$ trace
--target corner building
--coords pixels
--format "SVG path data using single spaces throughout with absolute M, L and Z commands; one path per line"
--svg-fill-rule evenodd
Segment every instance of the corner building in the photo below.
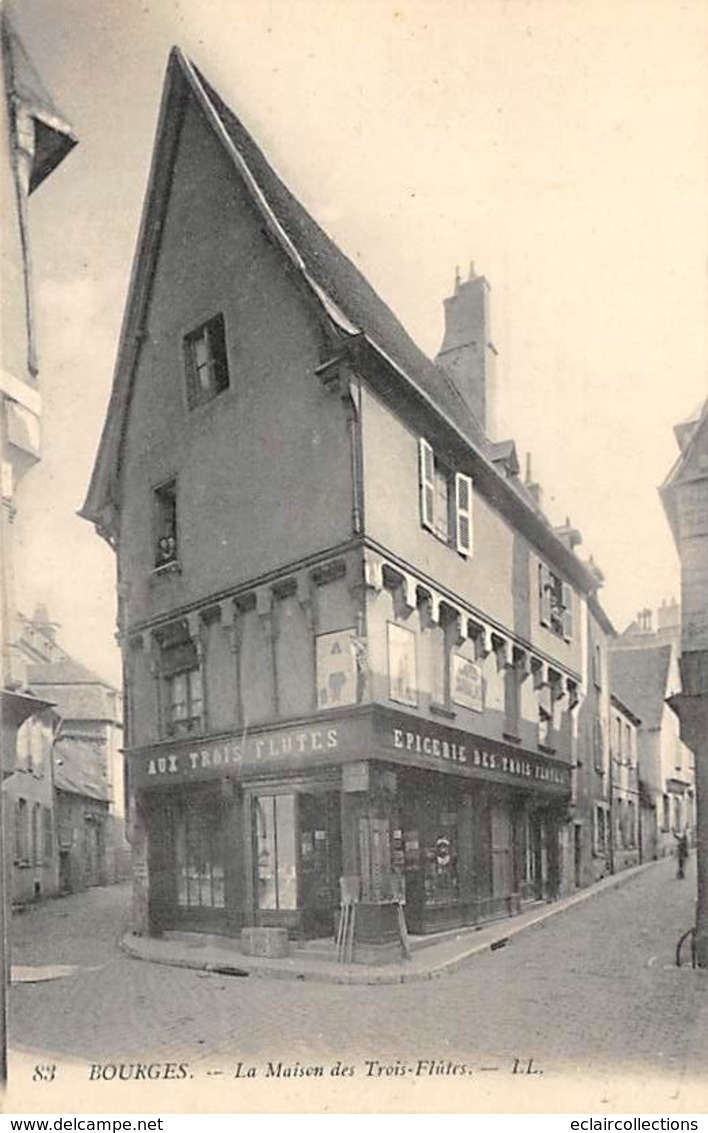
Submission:
M 539 508 L 537 486 L 521 480 L 514 444 L 489 439 L 494 383 L 486 281 L 472 272 L 446 303 L 446 336 L 436 364 L 423 355 L 369 284 L 286 189 L 244 128 L 189 61 L 176 49 L 171 56 L 108 415 L 83 513 L 116 549 L 137 932 L 191 929 L 237 935 L 244 926 L 284 926 L 294 935 L 331 935 L 340 898 L 340 879 L 359 896 L 358 939 L 383 943 L 396 931 L 394 898 L 404 895 L 409 930 L 423 932 L 515 913 L 526 901 L 552 898 L 573 885 L 571 826 L 578 707 L 584 693 L 586 602 L 598 587 L 597 574 L 577 558 L 571 529 L 553 530 Z

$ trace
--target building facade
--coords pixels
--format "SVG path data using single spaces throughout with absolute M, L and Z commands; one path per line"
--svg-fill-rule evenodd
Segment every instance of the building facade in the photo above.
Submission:
M 695 756 L 697 875 L 697 895 L 695 935 L 697 965 L 708 969 L 708 399 L 687 419 L 674 428 L 680 454 L 660 490 L 662 500 L 680 558 L 682 613 L 680 639 L 681 692 L 671 698 L 671 706 L 680 719 L 682 737 Z
M 621 700 L 641 721 L 638 728 L 638 757 L 641 810 L 641 850 L 645 861 L 675 852 L 676 836 L 686 831 L 691 841 L 695 825 L 695 783 L 693 754 L 681 739 L 678 719 L 668 704 L 668 699 L 679 690 L 678 640 L 680 607 L 674 601 L 659 608 L 655 626 L 652 610 L 644 609 L 623 633 L 613 642 L 610 657 L 610 670 L 613 689 Z
M 91 886 L 111 884 L 126 878 L 129 873 L 129 848 L 126 840 L 122 748 L 122 717 L 120 693 L 107 682 L 63 652 L 63 657 L 28 666 L 28 680 L 33 691 L 53 704 L 57 719 L 53 743 L 53 780 L 56 817 L 59 889 L 63 894 Z
M 83 514 L 116 549 L 126 708 L 126 745 L 137 931 L 191 928 L 237 934 L 243 926 L 282 927 L 302 936 L 331 935 L 342 887 L 359 898 L 359 939 L 385 943 L 396 930 L 395 902 L 404 897 L 409 929 L 424 932 L 515 913 L 527 901 L 551 899 L 581 883 L 582 839 L 574 835 L 578 708 L 587 691 L 587 604 L 597 600 L 598 573 L 574 553 L 579 537 L 570 524 L 554 530 L 541 512 L 538 485 L 521 479 L 514 444 L 492 439 L 495 353 L 489 335 L 487 282 L 473 271 L 446 302 L 445 338 L 436 364 L 424 356 L 370 286 L 286 189 L 242 125 L 188 60 L 175 50 L 169 63 L 151 174 L 107 419 Z
M 614 628 L 595 598 L 591 597 L 586 605 L 584 615 L 584 637 L 583 692 L 578 712 L 578 740 L 575 763 L 573 821 L 575 887 L 580 888 L 593 883 L 612 872 L 610 809 L 611 804 L 609 723 L 610 719 L 610 680 L 608 654 L 609 642 L 615 634 Z M 602 580 L 597 571 L 599 585 Z
M 15 601 L 13 546 L 21 482 L 40 457 L 41 401 L 29 235 L 30 197 L 57 168 L 76 143 L 75 136 L 50 97 L 18 37 L 4 5 L 0 11 L 0 191 L 3 203 L 0 250 L 2 302 L 0 344 L 0 673 L 2 796 L 0 815 L 0 837 L 4 840 L 3 873 L 0 877 L 0 968 L 5 966 L 6 907 L 10 893 L 16 901 L 28 901 L 57 890 L 57 874 L 53 822 L 52 751 L 54 716 L 49 705 L 27 687 L 25 663 L 20 645 L 22 622 Z M 4 1066 L 4 997 L 0 997 L 0 1060 Z
M 642 862 L 641 829 L 642 818 L 639 782 L 639 746 L 638 737 L 641 721 L 614 693 L 611 698 L 610 727 L 609 804 L 609 828 L 611 867 L 614 873 Z
M 12 864 L 11 891 L 13 902 L 20 905 L 45 897 L 123 880 L 129 873 L 129 848 L 125 836 L 121 701 L 119 692 L 68 655 L 57 640 L 57 626 L 49 620 L 45 607 L 39 606 L 32 618 L 18 613 L 19 634 L 17 655 L 25 670 L 25 686 L 33 699 L 46 707 L 28 718 L 18 729 L 14 767 L 5 784 L 9 860 Z

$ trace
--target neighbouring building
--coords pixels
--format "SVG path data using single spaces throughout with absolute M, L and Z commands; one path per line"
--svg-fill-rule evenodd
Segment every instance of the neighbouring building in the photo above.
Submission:
M 39 606 L 32 618 L 18 614 L 19 633 L 17 656 L 25 668 L 25 684 L 30 694 L 46 707 L 26 720 L 18 729 L 15 767 L 5 786 L 8 832 L 12 845 L 11 898 L 19 905 L 36 899 L 118 881 L 128 875 L 129 851 L 125 836 L 121 703 L 119 691 L 66 654 L 57 639 L 57 626 L 49 620 L 45 607 Z
M 642 859 L 641 842 L 641 809 L 640 804 L 638 731 L 641 725 L 639 718 L 623 704 L 618 695 L 612 694 L 610 718 L 610 755 L 608 788 L 609 808 L 605 829 L 609 836 L 609 849 L 612 873 L 639 864 Z
M 598 608 L 599 571 L 576 555 L 576 529 L 549 525 L 529 470 L 522 480 L 514 444 L 493 436 L 495 378 L 487 280 L 472 271 L 445 302 L 445 339 L 435 364 L 422 353 L 369 284 L 288 191 L 246 130 L 188 59 L 177 49 L 170 56 L 151 172 L 109 409 L 83 514 L 117 551 L 136 931 L 157 933 L 175 928 L 236 934 L 245 926 L 279 926 L 306 937 L 332 933 L 342 877 L 359 897 L 359 939 L 383 943 L 396 932 L 395 899 L 405 894 L 408 927 L 416 933 L 481 921 L 572 890 L 592 870 L 581 861 L 593 814 L 579 813 L 576 760 L 585 759 L 577 709 L 587 693 L 588 602 Z M 609 719 L 609 687 L 603 658 L 601 712 Z
M 695 820 L 694 793 L 694 761 L 692 753 L 680 737 L 679 721 L 667 702 L 669 697 L 679 691 L 678 640 L 681 610 L 676 602 L 660 606 L 655 629 L 652 610 L 642 609 L 626 631 L 612 642 L 610 657 L 611 688 L 626 707 L 639 718 L 638 739 L 639 786 L 641 801 L 641 850 L 644 861 L 675 851 L 675 836 L 685 831 L 692 837 Z
M 608 655 L 609 642 L 615 635 L 614 627 L 595 597 L 590 596 L 584 614 L 585 663 L 583 667 L 584 688 L 578 712 L 578 741 L 575 759 L 573 825 L 575 886 L 581 887 L 591 884 L 612 872 L 611 835 L 611 764 L 609 734 L 610 706 L 610 681 Z M 602 574 L 594 567 L 599 587 L 602 582 Z
M 73 892 L 90 886 L 110 884 L 126 877 L 129 871 L 129 848 L 126 840 L 122 748 L 122 710 L 120 693 L 108 682 L 72 658 L 59 644 L 56 624 L 51 622 L 44 606 L 39 606 L 32 618 L 22 618 L 21 648 L 26 665 L 27 683 L 33 693 L 52 705 L 52 780 L 57 863 L 57 886 L 60 893 Z
M 48 706 L 42 711 L 35 711 L 18 727 L 14 767 L 5 784 L 5 809 L 7 864 L 11 899 L 16 904 L 22 905 L 46 896 L 54 895 L 58 889 L 58 862 L 55 838 L 55 804 L 52 767 L 54 735 L 57 719 L 52 707 Z
M 708 399 L 687 419 L 674 428 L 680 454 L 660 490 L 661 497 L 680 558 L 682 611 L 680 637 L 681 690 L 671 700 L 672 709 L 679 715 L 682 737 L 695 755 L 697 875 L 696 934 L 696 957 L 699 968 L 708 968 Z
M 0 110 L 2 223 L 1 264 L 2 309 L 0 383 L 0 464 L 1 478 L 0 539 L 0 695 L 2 711 L 2 745 L 4 856 L 6 871 L 0 893 L 0 936 L 4 942 L 5 885 L 22 902 L 56 889 L 57 869 L 54 844 L 51 756 L 54 720 L 50 704 L 30 692 L 20 646 L 21 620 L 16 608 L 12 546 L 18 509 L 18 485 L 40 457 L 41 396 L 39 386 L 29 235 L 29 198 L 57 168 L 77 141 L 43 84 L 3 7 L 0 11 Z

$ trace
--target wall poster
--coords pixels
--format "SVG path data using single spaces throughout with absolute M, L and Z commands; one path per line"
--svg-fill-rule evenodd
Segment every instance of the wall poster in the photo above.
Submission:
M 317 704 L 319 709 L 337 707 L 356 703 L 357 693 L 355 642 L 355 628 L 319 635 L 316 639 Z
M 388 622 L 388 652 L 389 694 L 391 699 L 400 703 L 416 707 L 418 700 L 416 666 L 416 638 L 414 632 L 398 624 Z
M 459 653 L 453 653 L 451 659 L 451 699 L 457 704 L 480 713 L 484 710 L 484 683 L 482 673 L 482 666 Z

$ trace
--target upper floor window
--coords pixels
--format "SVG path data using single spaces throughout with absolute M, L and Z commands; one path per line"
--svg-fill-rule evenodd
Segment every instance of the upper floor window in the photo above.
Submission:
M 602 688 L 602 655 L 600 643 L 595 643 L 593 654 L 593 674 L 594 682 L 597 688 Z
M 464 473 L 454 472 L 437 458 L 431 446 L 424 438 L 419 438 L 419 466 L 421 523 L 442 541 L 455 547 L 459 553 L 469 557 L 472 553 L 472 479 Z
M 157 570 L 177 563 L 177 505 L 176 480 L 172 479 L 156 488 L 154 494 L 154 565 Z
M 202 673 L 198 649 L 195 642 L 186 635 L 163 644 L 161 660 L 161 669 L 165 692 L 165 720 L 166 730 L 169 735 L 181 735 L 201 730 L 203 722 L 203 700 Z
M 27 861 L 29 857 L 29 812 L 26 798 L 18 798 L 15 805 L 14 850 L 14 857 L 16 861 L 21 862 Z
M 184 336 L 184 346 L 187 386 L 187 399 L 190 410 L 207 402 L 229 387 L 229 376 L 226 346 L 224 316 L 219 314 Z
M 604 772 L 604 731 L 602 719 L 598 714 L 593 719 L 593 746 L 594 766 L 596 771 L 600 772 Z
M 622 721 L 620 717 L 615 717 L 614 724 L 615 722 L 614 750 L 613 754 L 619 759 L 623 756 L 622 731 Z
M 541 624 L 545 626 L 558 636 L 570 641 L 573 635 L 572 588 L 541 562 L 539 566 L 539 592 L 540 618 Z

